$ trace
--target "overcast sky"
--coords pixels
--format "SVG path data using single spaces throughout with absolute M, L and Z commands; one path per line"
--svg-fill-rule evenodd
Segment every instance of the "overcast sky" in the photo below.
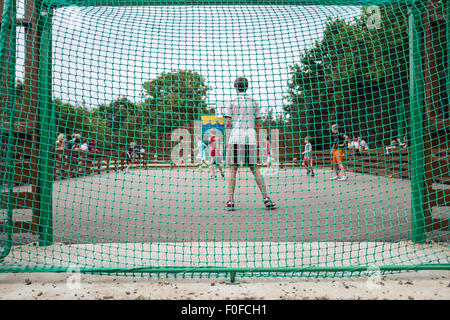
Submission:
M 211 89 L 208 96 L 209 103 L 219 107 L 233 99 L 232 85 L 235 78 L 242 75 L 249 78 L 251 86 L 249 93 L 258 101 L 265 111 L 270 105 L 276 111 L 281 111 L 286 93 L 290 65 L 299 62 L 299 58 L 306 48 L 311 48 L 316 40 L 321 39 L 327 17 L 340 17 L 348 19 L 360 13 L 359 7 L 292 6 L 152 6 L 148 7 L 67 7 L 56 10 L 53 25 L 53 95 L 65 101 L 94 107 L 124 96 L 135 102 L 142 101 L 143 82 L 153 79 L 163 72 L 184 69 L 196 71 L 202 75 Z M 23 79 L 23 30 L 19 30 L 19 40 L 17 77 Z M 22 11 L 19 4 L 19 17 Z

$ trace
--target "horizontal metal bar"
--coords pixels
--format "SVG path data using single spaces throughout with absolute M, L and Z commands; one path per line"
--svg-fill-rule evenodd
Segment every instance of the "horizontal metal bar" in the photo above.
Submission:
M 80 268 L 75 271 L 81 273 L 166 273 L 170 274 L 181 273 L 227 273 L 231 272 L 244 273 L 280 273 L 333 272 L 362 272 L 367 271 L 372 273 L 379 270 L 380 272 L 387 271 L 409 271 L 432 270 L 450 270 L 450 264 L 430 264 L 428 265 L 393 265 L 377 266 L 375 270 L 373 266 L 353 266 L 331 267 L 290 267 L 268 268 L 238 268 L 216 267 L 197 267 L 193 268 L 187 267 L 160 267 L 122 268 Z M 0 267 L 0 273 L 5 272 L 52 272 L 56 273 L 67 272 L 74 272 L 73 266 L 69 268 L 59 267 L 41 268 L 8 268 L 6 263 L 3 270 Z
M 195 6 L 206 6 L 213 5 L 211 6 L 253 5 L 266 6 L 283 5 L 287 6 L 304 5 L 316 5 L 339 6 L 357 6 L 380 5 L 387 5 L 392 4 L 392 0 L 373 0 L 369 2 L 366 0 L 62 0 L 60 1 L 44 0 L 44 3 L 55 8 L 69 6 L 91 7 L 102 6 Z M 410 5 L 414 0 L 404 0 L 395 3 L 398 4 Z

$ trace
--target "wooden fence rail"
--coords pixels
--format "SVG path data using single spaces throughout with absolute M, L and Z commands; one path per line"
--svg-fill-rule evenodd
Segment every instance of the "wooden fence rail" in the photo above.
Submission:
M 122 171 L 126 169 L 126 153 L 97 150 L 96 152 L 76 150 L 57 150 L 55 155 L 54 168 L 54 174 L 55 180 L 114 171 Z M 386 155 L 383 148 L 360 153 L 348 150 L 344 158 L 346 169 L 353 172 L 398 178 L 409 178 L 411 157 L 408 150 L 398 150 Z M 154 154 L 146 153 L 138 153 L 131 168 L 149 168 L 153 167 L 168 168 L 183 167 L 190 168 L 194 164 L 178 164 L 172 163 L 169 155 L 159 155 L 155 158 Z M 434 182 L 439 183 L 450 184 L 450 156 L 447 150 L 434 149 L 433 154 Z M 27 159 L 15 160 L 15 169 L 14 180 L 15 184 L 28 184 L 32 176 L 31 162 Z M 314 167 L 331 168 L 332 162 L 330 151 L 318 151 L 314 153 Z M 283 155 L 280 167 L 301 167 L 301 160 L 293 161 L 291 156 Z M 7 164 L 0 164 L 0 179 L 8 172 Z

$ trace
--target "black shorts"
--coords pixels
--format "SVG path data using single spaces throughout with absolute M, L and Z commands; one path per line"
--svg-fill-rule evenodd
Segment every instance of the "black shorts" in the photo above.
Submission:
M 257 150 L 256 145 L 251 145 L 245 144 L 241 145 L 237 144 L 233 144 L 232 146 L 231 144 L 231 150 L 230 152 L 231 158 L 230 160 L 232 165 L 238 166 L 242 165 L 246 166 L 249 166 L 257 164 Z

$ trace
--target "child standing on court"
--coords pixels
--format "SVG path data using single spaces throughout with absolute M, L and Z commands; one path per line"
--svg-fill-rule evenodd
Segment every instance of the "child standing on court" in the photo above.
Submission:
M 229 138 L 227 148 L 230 152 L 231 159 L 231 173 L 228 186 L 228 191 L 229 197 L 226 203 L 226 210 L 235 210 L 234 199 L 234 194 L 238 169 L 241 165 L 249 167 L 255 179 L 263 198 L 263 203 L 266 208 L 270 209 L 275 208 L 275 203 L 272 202 L 269 196 L 260 171 L 257 165 L 257 133 L 261 128 L 261 117 L 260 108 L 257 102 L 252 99 L 246 92 L 249 86 L 248 80 L 243 77 L 238 77 L 233 84 L 237 92 L 237 96 L 233 101 L 229 107 L 225 109 L 226 128 L 230 130 Z
M 304 141 L 305 145 L 305 151 L 301 154 L 303 154 L 303 160 L 302 164 L 307 170 L 307 175 L 311 174 L 311 178 L 315 176 L 313 168 L 313 159 L 312 154 L 313 150 L 311 142 L 309 137 L 306 137 Z
M 198 166 L 198 170 L 202 170 L 203 164 L 204 163 L 208 168 L 208 164 L 206 161 L 206 145 L 203 141 L 201 137 L 197 137 L 197 145 L 198 153 L 197 158 L 200 162 Z
M 126 170 L 127 174 L 130 170 L 130 166 L 132 166 L 135 158 L 137 157 L 136 152 L 140 150 L 138 148 L 135 143 L 136 142 L 130 142 L 130 146 L 127 151 L 126 154 L 126 165 L 127 163 Z
M 332 156 L 332 165 L 336 174 L 330 180 L 338 180 L 343 181 L 347 180 L 347 176 L 345 172 L 344 160 L 345 154 L 346 139 L 349 137 L 339 132 L 338 129 L 338 125 L 334 124 L 331 128 L 332 132 L 332 138 L 333 138 L 331 150 Z M 339 169 L 342 173 L 342 177 L 339 176 Z
M 213 135 L 210 139 L 210 143 L 209 145 L 211 149 L 211 164 L 210 168 L 211 172 L 211 178 L 216 178 L 216 173 L 215 168 L 216 166 L 219 170 L 223 178 L 225 178 L 225 175 L 222 166 L 222 154 L 220 148 L 221 148 L 220 143 L 220 138 Z

